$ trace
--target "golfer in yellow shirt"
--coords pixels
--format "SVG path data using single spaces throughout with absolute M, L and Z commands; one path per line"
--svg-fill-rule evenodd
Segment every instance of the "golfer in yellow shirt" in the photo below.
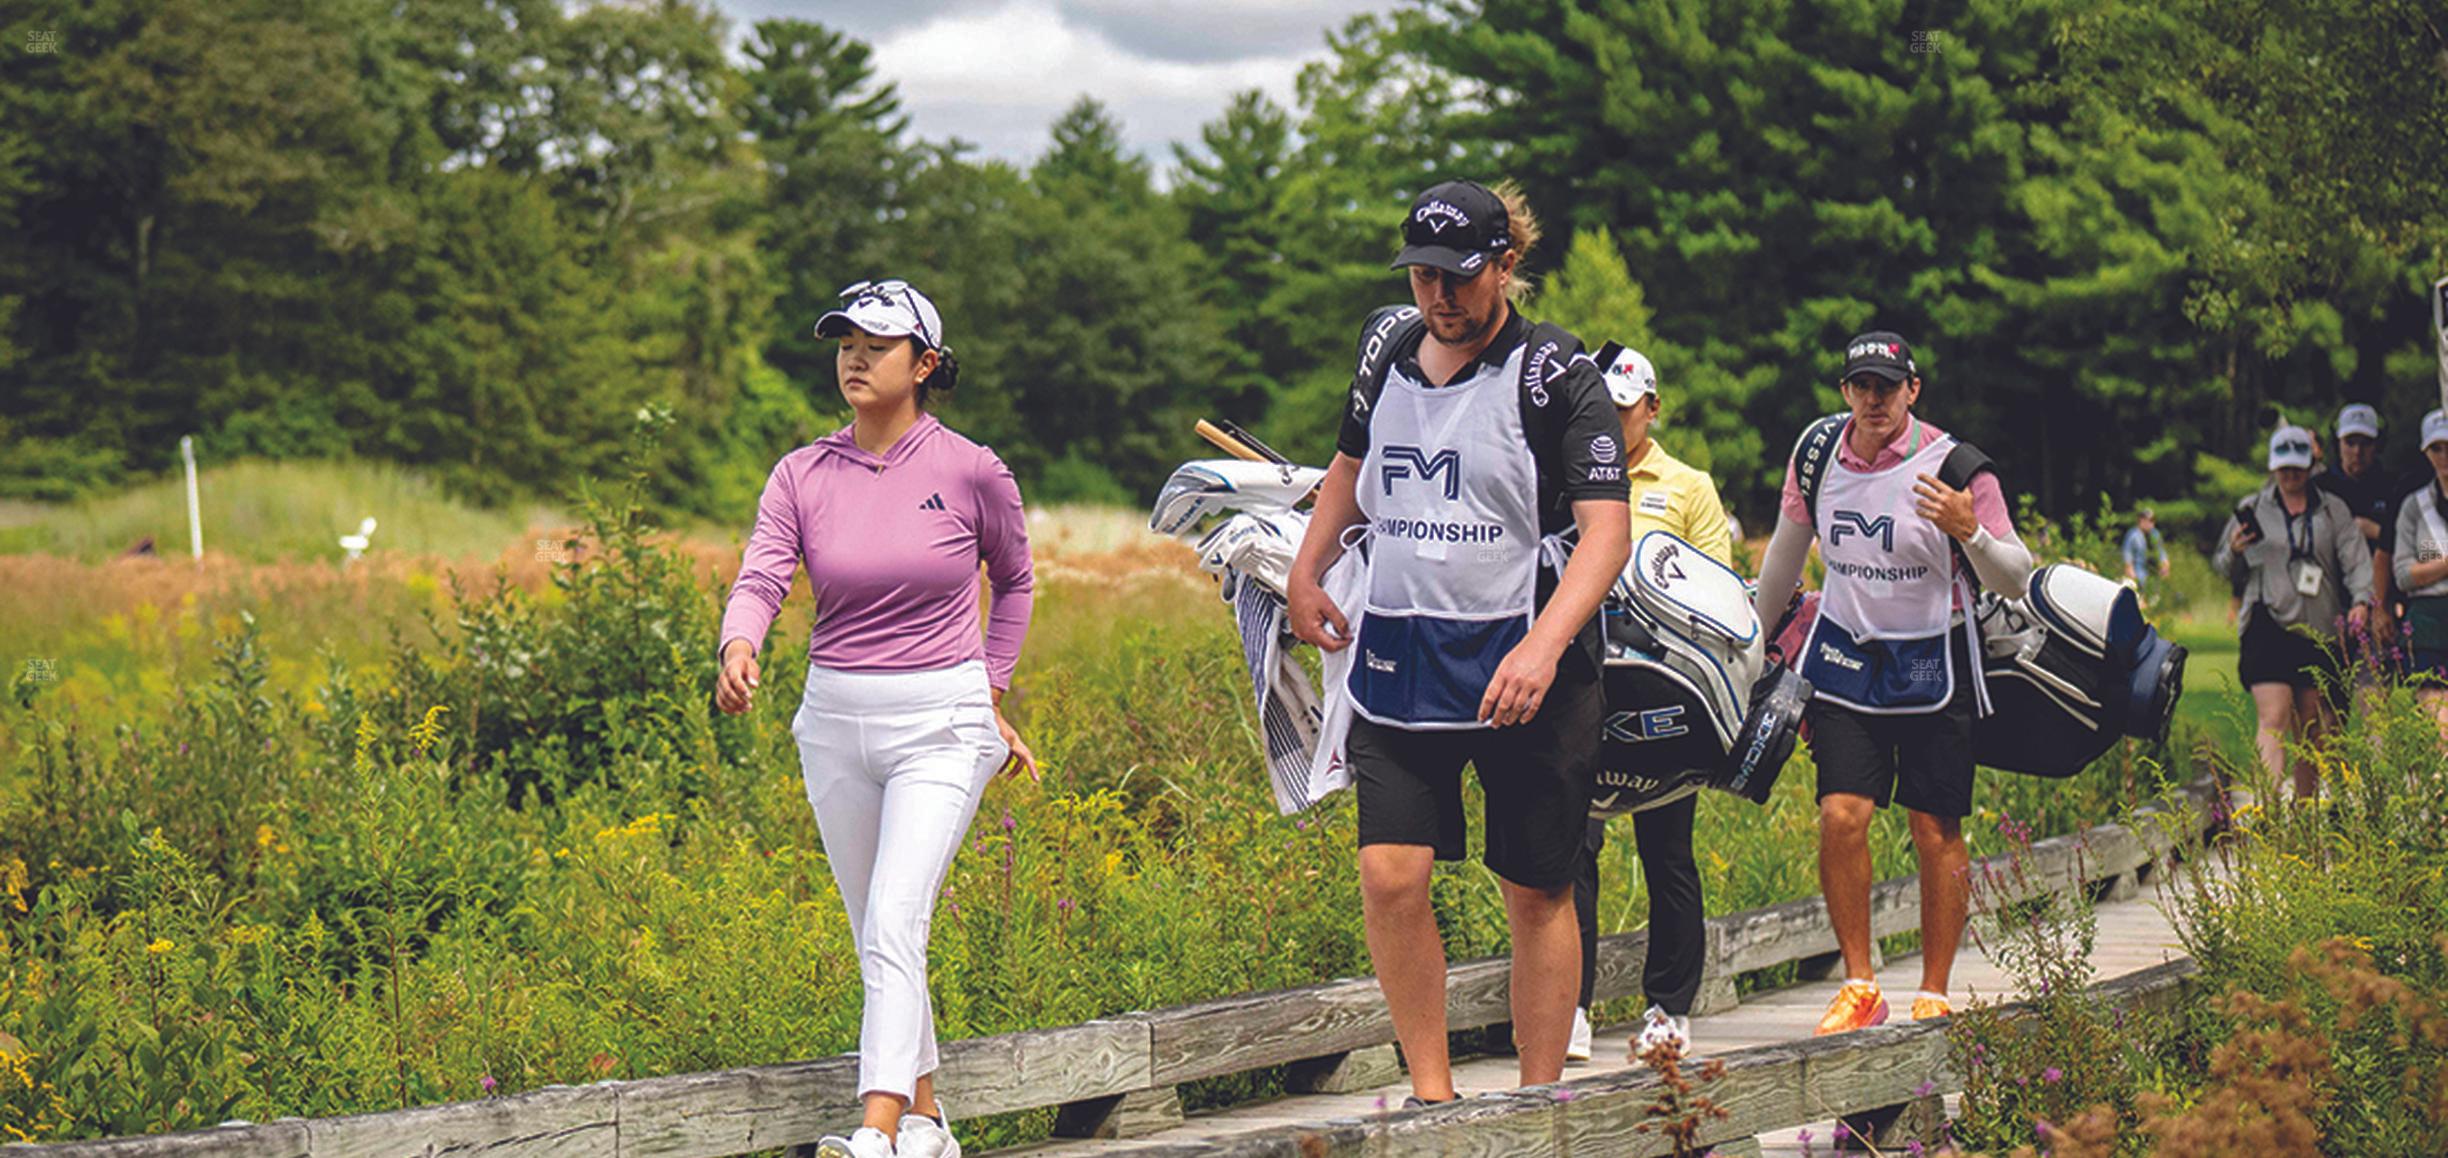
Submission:
M 1700 985 L 1706 953 L 1701 887 L 1692 845 L 1697 796 L 1634 813 L 1632 820 L 1649 898 L 1649 939 L 1642 986 L 1650 1004 L 1632 1051 L 1637 1058 L 1659 1042 L 1671 1042 L 1686 1054 L 1690 1052 L 1688 1018 Z M 1622 424 L 1633 543 L 1652 530 L 1670 531 L 1716 560 L 1731 566 L 1731 535 L 1711 476 L 1674 458 L 1650 436 L 1662 410 L 1654 367 L 1642 353 L 1610 344 L 1596 354 Z M 1567 1059 L 1587 1060 L 1593 1052 L 1588 1011 L 1594 994 L 1598 856 L 1604 845 L 1606 822 L 1592 819 L 1587 829 L 1584 863 L 1574 891 L 1583 952 L 1580 1004 Z

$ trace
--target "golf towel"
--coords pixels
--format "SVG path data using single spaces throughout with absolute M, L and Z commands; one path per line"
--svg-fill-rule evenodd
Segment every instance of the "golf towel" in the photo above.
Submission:
M 1352 715 L 1346 679 L 1352 648 L 1324 656 L 1326 693 L 1323 700 L 1290 646 L 1285 597 L 1266 584 L 1237 573 L 1227 577 L 1257 709 L 1263 746 L 1278 809 L 1286 816 L 1307 810 L 1352 781 L 1342 754 Z M 1367 565 L 1359 550 L 1348 550 L 1324 578 L 1325 589 L 1356 631 Z

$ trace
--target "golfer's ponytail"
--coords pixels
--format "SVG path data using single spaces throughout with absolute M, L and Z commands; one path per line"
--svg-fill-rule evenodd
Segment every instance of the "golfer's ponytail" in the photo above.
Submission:
M 937 350 L 938 364 L 930 374 L 917 385 L 917 404 L 923 408 L 937 395 L 949 394 L 956 389 L 959 370 L 958 364 L 953 352 L 947 345 Z

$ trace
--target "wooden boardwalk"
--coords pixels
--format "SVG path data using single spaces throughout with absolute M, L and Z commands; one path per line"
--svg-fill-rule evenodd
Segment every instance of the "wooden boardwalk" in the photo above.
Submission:
M 1048 1158 L 1144 1154 L 1183 1143 L 1215 1143 L 1258 1132 L 1373 1115 L 1400 1105 L 1410 1088 L 1398 1075 L 1391 1083 L 1344 1093 L 1300 1095 L 1192 1115 L 1179 1126 L 1127 1141 L 1059 1141 L 994 1153 Z M 1809 1039 L 1835 984 L 1831 980 L 1749 995 L 1738 1007 L 1692 1019 L 1695 1047 L 1700 1060 L 1734 1050 Z M 2158 888 L 2143 887 L 2135 895 L 2097 905 L 2098 934 L 2092 958 L 2097 982 L 2124 977 L 2182 957 L 2183 951 Z M 1954 970 L 1953 995 L 1960 1007 L 1973 999 L 2000 1001 L 2022 997 L 2005 973 L 1967 938 Z M 1599 1029 L 1593 1062 L 1568 1065 L 1565 1082 L 1632 1069 L 1626 1057 L 1636 1024 Z M 1510 1089 L 1517 1080 L 1516 1062 L 1511 1056 L 1488 1056 L 1457 1062 L 1456 1082 L 1465 1095 Z M 1759 1136 L 1765 1155 L 1830 1154 L 1832 1119 Z M 1921 976 L 1918 954 L 1889 960 L 1878 974 L 1891 1006 L 1891 1024 L 1905 1020 Z M 1807 1152 L 1801 1136 L 1807 1129 L 1814 1142 Z

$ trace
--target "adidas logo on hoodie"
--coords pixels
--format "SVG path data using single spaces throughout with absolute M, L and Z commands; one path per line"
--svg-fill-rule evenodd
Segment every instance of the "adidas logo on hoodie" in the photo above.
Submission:
M 939 493 L 931 494 L 929 498 L 920 504 L 920 509 L 927 510 L 946 510 L 947 508 Z

